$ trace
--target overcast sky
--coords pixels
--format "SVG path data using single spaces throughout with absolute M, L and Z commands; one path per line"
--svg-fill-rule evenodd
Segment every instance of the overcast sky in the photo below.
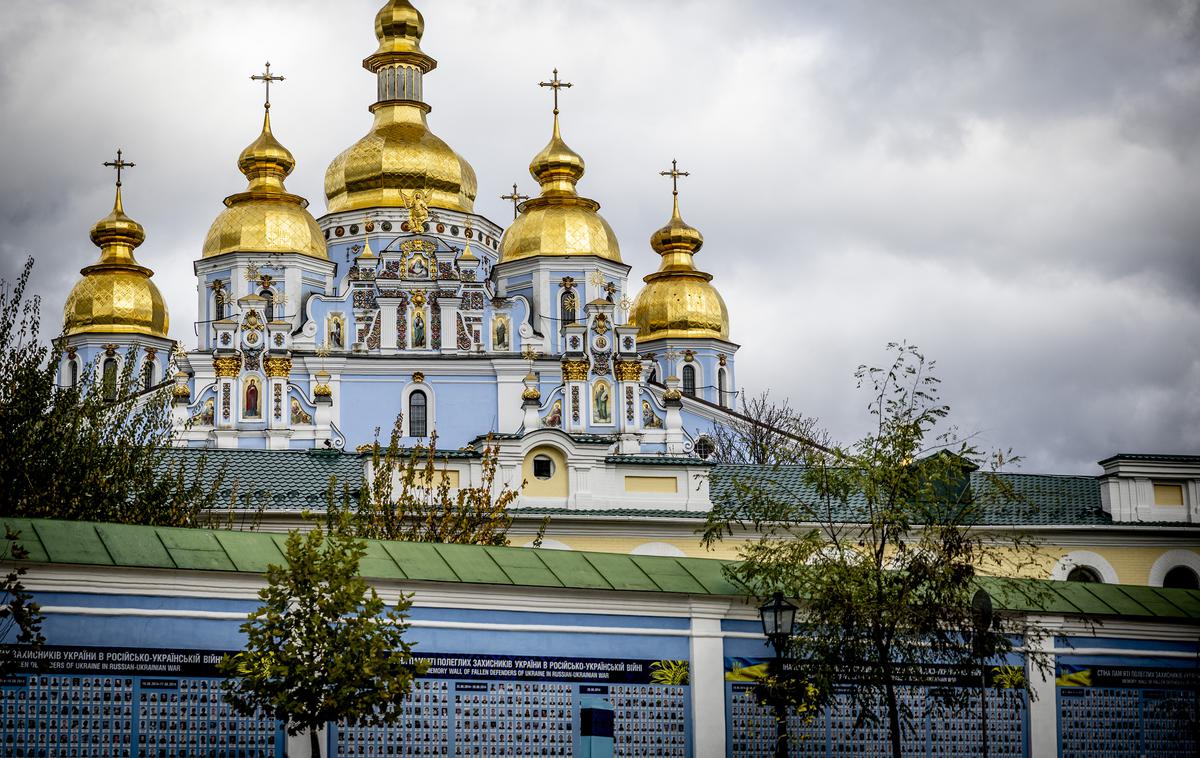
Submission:
M 634 283 L 658 265 L 647 238 L 670 214 L 669 182 L 656 173 L 679 158 L 683 214 L 707 239 L 698 259 L 729 304 L 740 386 L 752 393 L 765 389 L 820 419 L 842 440 L 865 431 L 864 396 L 853 387 L 856 365 L 884 360 L 887 342 L 908 339 L 937 361 L 955 423 L 985 446 L 1011 447 L 1026 457 L 1025 472 L 1097 473 L 1096 460 L 1119 451 L 1199 453 L 1200 442 L 1200 3 L 1167 1 L 723 2 L 499 0 L 417 0 L 427 22 L 423 48 L 440 63 L 424 82 L 432 129 L 474 165 L 481 185 L 475 209 L 503 225 L 512 209 L 497 197 L 517 181 L 529 192 L 528 162 L 549 137 L 549 95 L 535 85 L 555 67 L 576 86 L 562 95 L 564 137 L 588 162 L 580 192 L 597 200 L 619 237 Z M 375 83 L 360 63 L 375 47 L 372 23 L 380 0 L 208 0 L 204 2 L 11 0 L 0 28 L 0 276 L 11 279 L 29 252 L 38 259 L 35 283 L 53 332 L 78 269 L 96 259 L 87 229 L 110 209 L 113 172 L 100 166 L 119 145 L 136 165 L 125 181 L 126 210 L 148 229 L 138 254 L 169 301 L 172 336 L 194 346 L 195 290 L 192 266 L 223 197 L 245 187 L 234 161 L 260 128 L 262 87 L 247 80 L 268 59 L 288 80 L 273 89 L 274 132 L 299 160 L 287 187 L 324 213 L 323 174 L 330 160 L 367 131 Z

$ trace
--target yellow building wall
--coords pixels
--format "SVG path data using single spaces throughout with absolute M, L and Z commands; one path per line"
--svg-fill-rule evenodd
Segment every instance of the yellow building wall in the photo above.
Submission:
M 1066 547 L 1055 545 L 1042 545 L 1023 555 L 1010 558 L 1003 567 L 981 567 L 985 574 L 1002 574 L 1046 578 L 1062 557 L 1075 550 L 1084 550 L 1098 554 L 1113 566 L 1120 584 L 1147 585 L 1152 565 L 1168 550 L 1189 549 L 1185 546 L 1155 547 L 1105 547 L 1081 545 Z M 552 521 L 546 537 L 565 544 L 573 550 L 620 553 L 628 554 L 641 545 L 651 542 L 664 543 L 675 546 L 686 556 L 704 558 L 737 559 L 738 542 L 730 541 L 720 543 L 712 550 L 705 550 L 696 539 L 666 539 L 646 537 L 588 535 L 576 535 L 556 532 Z M 1200 546 L 1191 550 L 1200 556 Z

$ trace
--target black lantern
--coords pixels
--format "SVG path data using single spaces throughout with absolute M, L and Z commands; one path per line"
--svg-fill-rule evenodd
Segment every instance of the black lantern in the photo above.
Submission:
M 770 601 L 759 608 L 764 633 L 775 652 L 771 667 L 776 678 L 783 675 L 783 655 L 788 641 L 792 635 L 797 608 L 785 600 L 781 592 L 774 592 Z M 776 722 L 776 735 L 775 754 L 776 758 L 787 758 L 789 754 L 788 717 L 786 705 L 776 694 L 772 704 Z
M 785 600 L 781 592 L 775 592 L 770 601 L 761 606 L 759 610 L 765 636 L 779 655 L 783 647 L 792 635 L 797 608 Z
M 991 596 L 985 589 L 978 589 L 971 599 L 971 616 L 974 629 L 973 640 L 973 654 L 978 660 L 979 669 L 980 697 L 981 751 L 982 758 L 987 758 L 989 753 L 987 707 L 987 662 L 989 643 L 988 636 L 994 622 L 994 610 Z

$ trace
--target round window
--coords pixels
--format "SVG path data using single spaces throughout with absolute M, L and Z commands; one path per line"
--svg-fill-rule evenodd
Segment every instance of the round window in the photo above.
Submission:
M 1186 566 L 1176 566 L 1166 573 L 1163 583 L 1163 588 L 1191 589 L 1193 590 L 1200 589 L 1200 576 L 1190 568 Z
M 1090 567 L 1084 566 L 1076 566 L 1070 570 L 1067 576 L 1067 581 L 1086 583 L 1103 583 L 1103 580 L 1098 571 Z
M 543 455 L 538 455 L 533 458 L 532 464 L 534 477 L 540 480 L 547 480 L 553 477 L 555 468 L 553 460 L 549 456 Z
M 715 452 L 716 445 L 713 439 L 706 435 L 702 435 L 695 441 L 695 451 L 698 456 L 703 459 L 707 459 L 712 456 Z

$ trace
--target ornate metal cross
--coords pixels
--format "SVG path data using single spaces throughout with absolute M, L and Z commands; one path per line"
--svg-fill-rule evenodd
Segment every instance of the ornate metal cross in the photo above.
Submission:
M 270 64 L 269 61 L 265 63 L 265 70 L 262 74 L 252 75 L 250 78 L 255 81 L 260 81 L 264 83 L 265 87 L 265 99 L 264 108 L 269 110 L 270 106 L 269 93 L 270 84 L 274 81 L 284 81 L 286 77 L 279 75 L 272 75 L 270 72 Z
M 550 87 L 553 92 L 554 114 L 558 115 L 559 111 L 558 104 L 558 99 L 559 89 L 564 88 L 569 88 L 574 85 L 568 82 L 564 82 L 558 79 L 558 72 L 556 67 L 553 72 L 552 80 L 548 82 L 539 82 L 539 87 Z
M 124 161 L 122 157 L 122 150 L 118 148 L 115 161 L 107 161 L 103 163 L 104 166 L 116 169 L 117 173 L 116 187 L 122 187 L 121 174 L 122 170 L 126 168 L 131 168 L 135 166 L 135 163 Z
M 514 221 L 518 216 L 518 206 L 521 201 L 529 199 L 528 195 L 519 194 L 518 189 L 518 185 L 514 181 L 512 192 L 512 194 L 499 196 L 501 200 L 511 200 L 513 205 Z
M 672 161 L 672 167 L 670 171 L 659 171 L 660 175 L 664 176 L 668 176 L 672 178 L 673 194 L 677 196 L 678 192 L 677 183 L 678 178 L 690 176 L 690 173 L 685 171 L 679 171 L 677 168 L 677 162 L 674 158 Z

